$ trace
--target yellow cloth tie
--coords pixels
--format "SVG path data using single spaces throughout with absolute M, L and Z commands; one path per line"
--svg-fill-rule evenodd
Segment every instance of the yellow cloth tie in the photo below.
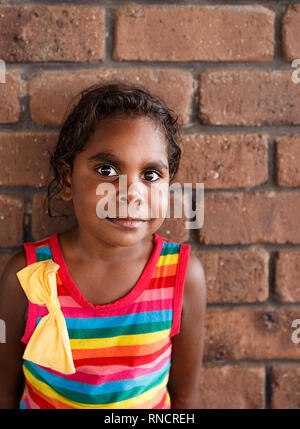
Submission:
M 63 315 L 57 295 L 56 272 L 60 266 L 50 259 L 30 264 L 16 273 L 22 287 L 27 297 L 32 303 L 40 305 L 46 305 L 49 313 L 42 318 L 33 333 L 26 347 L 23 358 L 31 361 L 35 363 L 55 370 L 65 374 L 72 374 L 76 372 L 74 366 L 68 333 L 65 319 Z

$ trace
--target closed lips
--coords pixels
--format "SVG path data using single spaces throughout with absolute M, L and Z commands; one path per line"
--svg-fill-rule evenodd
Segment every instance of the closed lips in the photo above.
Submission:
M 147 219 L 133 218 L 109 218 L 108 219 L 113 220 L 117 220 L 132 221 L 147 221 Z

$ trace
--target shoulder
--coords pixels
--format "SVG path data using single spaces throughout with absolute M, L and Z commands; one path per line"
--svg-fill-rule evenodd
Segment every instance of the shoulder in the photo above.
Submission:
M 27 263 L 26 258 L 26 254 L 24 248 L 22 250 L 16 253 L 10 258 L 5 267 L 2 273 L 0 280 L 0 295 L 2 299 L 9 298 L 13 298 L 17 299 L 20 304 L 26 307 L 27 301 L 26 295 L 23 291 L 16 274 L 20 270 L 25 267 Z
M 4 271 L 7 270 L 11 271 L 12 270 L 16 269 L 16 271 L 25 267 L 27 263 L 26 258 L 26 253 L 24 247 L 23 249 L 19 251 L 12 255 L 12 256 L 8 261 L 5 267 Z
M 205 275 L 204 270 L 202 264 L 198 258 L 198 257 L 191 253 L 190 254 L 186 274 L 183 295 L 183 309 L 188 306 L 194 306 L 192 305 L 201 306 L 203 309 L 206 305 L 206 286 Z
M 14 278 L 14 277 L 18 271 L 25 267 L 27 263 L 26 260 L 26 254 L 24 249 L 22 249 L 22 250 L 14 254 L 8 261 L 6 265 L 2 274 L 1 279 L 6 278 L 6 279 L 10 278 Z

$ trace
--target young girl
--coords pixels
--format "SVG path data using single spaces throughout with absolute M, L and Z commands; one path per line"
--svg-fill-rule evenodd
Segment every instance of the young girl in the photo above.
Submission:
M 80 100 L 73 107 L 62 127 L 57 145 L 51 157 L 54 177 L 48 186 L 48 209 L 51 216 L 50 201 L 56 194 L 65 201 L 72 201 L 77 224 L 63 233 L 56 233 L 40 241 L 24 243 L 24 249 L 11 258 L 2 275 L 0 291 L 0 317 L 6 323 L 6 343 L 0 345 L 0 408 L 42 409 L 49 408 L 155 408 L 199 408 L 199 385 L 203 351 L 206 298 L 205 280 L 201 263 L 190 251 L 190 245 L 177 243 L 155 233 L 165 220 L 169 185 L 177 173 L 181 150 L 177 144 L 178 121 L 163 101 L 141 86 L 119 83 L 95 85 L 82 92 Z M 116 203 L 116 212 L 105 211 L 111 202 Z M 125 209 L 131 209 L 130 215 L 118 214 Z

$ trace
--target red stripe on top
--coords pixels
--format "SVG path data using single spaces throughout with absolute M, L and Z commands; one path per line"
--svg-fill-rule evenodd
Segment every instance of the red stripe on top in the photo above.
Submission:
M 172 276 L 167 276 L 159 278 L 159 277 L 151 279 L 148 287 L 146 288 L 149 289 L 153 289 L 164 288 L 173 287 L 176 276 L 177 275 L 170 275 Z
M 191 247 L 189 244 L 181 244 L 180 248 L 177 273 L 176 277 L 174 293 L 174 299 L 173 310 L 174 308 L 173 318 L 172 329 L 171 327 L 170 337 L 172 337 L 180 332 L 181 317 L 183 298 L 183 293 L 187 269 Z
M 27 344 L 35 328 L 38 313 L 39 305 L 35 304 L 28 300 L 28 314 L 27 318 L 28 318 L 26 325 L 25 331 L 23 336 L 21 339 L 22 342 Z M 24 247 L 26 255 L 27 265 L 37 262 L 36 252 L 35 247 L 33 242 L 26 242 L 28 243 L 24 243 Z
M 92 365 L 92 366 L 107 365 L 116 365 L 124 363 L 124 356 L 117 356 L 115 357 L 111 356 L 109 357 L 100 357 L 90 358 L 78 359 L 74 359 L 75 366 Z M 137 356 L 126 356 L 126 366 L 131 367 L 138 365 L 146 364 L 151 362 L 164 352 L 170 346 L 170 342 L 165 345 L 165 346 L 153 353 L 147 355 Z
M 26 383 L 26 388 L 28 391 L 29 395 L 36 404 L 40 409 L 54 409 L 53 405 L 52 405 L 39 395 L 35 393 L 35 392 L 28 381 Z
M 167 395 L 167 393 L 166 391 L 162 399 L 157 405 L 152 408 L 154 409 L 160 409 L 164 408 Z

